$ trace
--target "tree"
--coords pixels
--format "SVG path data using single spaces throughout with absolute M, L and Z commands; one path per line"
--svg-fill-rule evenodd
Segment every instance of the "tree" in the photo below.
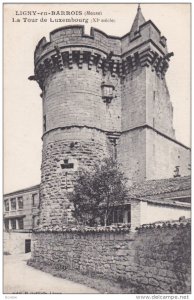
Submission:
M 96 223 L 97 220 L 100 220 L 101 224 L 107 225 L 107 221 L 110 214 L 116 204 L 120 204 L 125 202 L 128 198 L 128 190 L 126 185 L 127 181 L 116 162 L 110 158 L 106 158 L 99 164 L 95 165 L 89 169 L 83 169 L 79 172 L 75 183 L 73 192 L 70 195 L 70 199 L 74 205 L 73 215 L 79 223 L 86 224 L 92 226 Z

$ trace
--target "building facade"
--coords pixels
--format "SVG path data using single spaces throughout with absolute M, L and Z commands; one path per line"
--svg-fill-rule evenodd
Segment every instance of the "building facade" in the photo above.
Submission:
M 43 37 L 39 42 L 34 53 L 34 75 L 28 78 L 37 81 L 40 87 L 43 106 L 43 142 L 40 193 L 40 226 L 62 225 L 72 221 L 71 212 L 72 208 L 68 198 L 68 191 L 72 188 L 78 169 L 88 167 L 108 156 L 113 156 L 121 165 L 131 184 L 148 180 L 174 177 L 174 171 L 178 168 L 183 176 L 190 175 L 190 149 L 176 140 L 173 125 L 173 109 L 165 78 L 172 52 L 168 52 L 166 39 L 152 21 L 146 21 L 143 16 L 139 6 L 130 32 L 122 37 L 110 36 L 99 30 L 92 27 L 90 35 L 85 35 L 83 26 L 69 26 L 57 29 L 51 32 L 49 42 Z
M 17 230 L 30 230 L 38 226 L 39 214 L 39 185 L 37 185 L 32 187 L 20 190 L 10 193 L 4 195 L 4 231 Z
M 39 226 L 39 184 L 31 187 L 10 193 L 4 195 L 3 208 L 4 224 L 4 232 L 3 245 L 4 253 L 11 254 L 17 254 L 26 253 L 31 251 L 31 238 L 32 230 Z

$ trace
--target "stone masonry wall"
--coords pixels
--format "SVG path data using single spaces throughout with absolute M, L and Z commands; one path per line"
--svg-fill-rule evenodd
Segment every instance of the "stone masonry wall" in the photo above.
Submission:
M 65 270 L 66 269 L 74 270 L 84 274 L 91 276 L 123 281 L 130 286 L 132 283 L 136 288 L 136 293 L 190 293 L 190 226 L 176 228 L 163 227 L 152 229 L 140 229 L 136 234 L 128 233 L 100 232 L 88 233 L 42 232 L 33 233 L 32 258 L 31 263 L 39 265 L 51 265 L 52 267 Z
M 47 136 L 47 144 L 44 146 L 42 154 L 41 176 L 40 193 L 40 224 L 48 226 L 59 224 L 57 225 L 65 224 L 72 220 L 71 212 L 72 208 L 68 199 L 68 193 L 72 187 L 77 174 L 78 169 L 79 169 L 91 166 L 95 162 L 100 161 L 107 153 L 106 136 L 102 133 L 94 130 L 74 128 L 75 129 L 63 130 L 58 130 Z M 65 169 L 61 167 L 64 163 L 65 160 L 73 164 L 73 168 Z

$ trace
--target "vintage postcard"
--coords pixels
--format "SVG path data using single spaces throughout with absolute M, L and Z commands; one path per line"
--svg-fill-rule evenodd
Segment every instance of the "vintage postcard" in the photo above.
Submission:
M 4 114 L 4 185 L 3 208 L 3 294 L 129 294 L 133 297 L 138 294 L 183 294 L 186 298 L 191 292 L 191 152 L 190 146 L 191 48 L 191 3 L 186 3 L 21 3 L 3 3 Z

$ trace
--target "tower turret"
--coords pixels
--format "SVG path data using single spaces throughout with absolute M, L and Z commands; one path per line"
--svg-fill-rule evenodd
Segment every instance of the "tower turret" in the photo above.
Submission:
M 44 37 L 37 45 L 34 58 L 35 62 L 35 77 L 42 91 L 43 113 L 43 143 L 40 192 L 41 208 L 40 223 L 44 225 L 61 224 L 71 221 L 71 206 L 67 198 L 67 192 L 72 188 L 78 169 L 90 166 L 109 154 L 116 155 L 115 144 L 121 132 L 121 97 L 119 67 L 121 63 L 121 42 L 119 38 L 111 37 L 96 29 L 91 29 L 91 35 L 85 35 L 83 26 L 68 26 L 51 31 L 49 43 Z
M 139 29 L 140 25 L 144 24 L 145 23 L 145 19 L 142 13 L 141 9 L 140 4 L 138 6 L 137 13 L 133 22 L 130 32 L 130 37 L 132 40 L 134 36 L 135 36 Z
M 147 149 L 148 145 L 147 141 L 149 133 L 158 131 L 159 133 L 167 135 L 170 138 L 174 139 L 173 118 L 173 110 L 168 90 L 165 79 L 165 75 L 169 66 L 169 61 L 173 53 L 169 53 L 167 47 L 166 38 L 162 36 L 159 30 L 152 21 L 145 21 L 139 6 L 130 32 L 121 38 L 122 48 L 122 59 L 124 63 L 124 74 L 121 87 L 122 93 L 122 118 L 121 123 L 122 133 L 119 146 L 123 150 L 120 159 L 123 163 L 124 168 L 127 175 L 132 182 L 151 178 L 160 177 L 170 176 L 172 172 L 171 168 L 167 169 L 163 172 L 155 164 L 152 169 L 148 166 L 147 157 L 148 153 Z M 152 146 L 154 147 L 158 144 L 157 142 Z

